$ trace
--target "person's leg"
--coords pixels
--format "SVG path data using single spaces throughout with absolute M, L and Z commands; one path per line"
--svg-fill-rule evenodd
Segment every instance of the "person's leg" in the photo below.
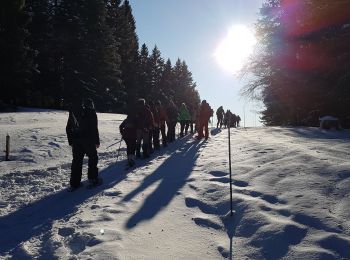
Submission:
M 205 131 L 205 139 L 208 139 L 209 135 L 208 127 L 208 123 L 207 121 L 204 125 Z
M 97 166 L 98 162 L 98 156 L 97 152 L 96 145 L 92 143 L 90 143 L 85 145 L 86 153 L 88 157 L 88 179 L 91 180 L 96 180 L 98 176 L 98 170 Z
M 198 134 L 197 138 L 200 139 L 204 137 L 203 131 L 204 125 L 204 124 L 201 120 L 199 123 Z
M 155 127 L 153 130 L 153 143 L 154 149 L 159 149 L 160 147 L 160 143 L 159 139 L 160 131 L 159 127 Z
M 190 121 L 188 120 L 186 120 L 185 123 L 185 135 L 187 135 L 189 127 L 189 125 Z
M 167 121 L 167 141 L 170 142 L 171 142 L 171 135 L 172 129 L 172 125 L 170 121 Z
M 183 137 L 184 133 L 185 123 L 186 122 L 182 120 L 181 122 L 180 120 L 180 137 Z
M 141 154 L 140 156 L 141 152 L 140 154 L 141 148 L 142 135 L 142 131 L 141 129 L 137 129 L 136 142 L 136 157 L 139 158 L 140 158 Z
M 136 139 L 137 138 L 135 138 L 134 142 L 132 138 L 126 138 L 124 139 L 126 144 L 127 150 L 127 158 L 128 162 L 127 164 L 128 166 L 132 166 L 133 164 L 133 157 L 135 153 Z M 132 144 L 135 143 L 135 145 Z
M 149 132 L 143 131 L 142 136 L 143 143 L 142 146 L 143 156 L 144 158 L 148 158 L 150 154 L 149 149 L 150 145 L 149 144 Z
M 151 155 L 154 151 L 153 142 L 153 130 L 151 129 L 149 129 L 148 134 L 148 140 L 149 148 L 148 150 Z
M 175 141 L 176 137 L 176 126 L 177 122 L 175 121 L 173 122 L 172 123 L 172 141 Z
M 175 130 L 176 124 L 172 123 L 174 122 L 169 122 L 168 127 L 169 125 L 168 130 L 168 140 L 169 142 L 173 142 L 175 139 Z
M 83 160 L 85 153 L 83 147 L 82 148 L 80 144 L 73 144 L 72 147 L 73 158 L 71 166 L 70 186 L 73 188 L 79 187 L 81 181 L 82 173 L 82 168 Z
M 160 128 L 162 136 L 162 144 L 163 146 L 167 146 L 167 138 L 166 133 L 165 124 L 160 126 L 162 127 Z

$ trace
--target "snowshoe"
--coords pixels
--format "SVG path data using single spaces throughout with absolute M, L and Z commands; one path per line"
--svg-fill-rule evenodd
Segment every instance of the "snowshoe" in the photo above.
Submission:
M 135 166 L 135 161 L 133 159 L 129 159 L 124 169 L 127 170 L 128 170 L 133 167 Z

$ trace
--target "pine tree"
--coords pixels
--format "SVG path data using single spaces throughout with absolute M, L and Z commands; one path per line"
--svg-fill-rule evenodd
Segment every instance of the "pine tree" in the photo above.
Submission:
M 34 74 L 26 94 L 27 98 L 27 105 L 34 106 L 55 107 L 59 107 L 59 92 L 60 76 L 59 72 L 60 68 L 59 51 L 55 48 L 53 48 L 54 42 L 53 19 L 55 10 L 55 6 L 53 2 L 46 0 L 27 0 L 26 4 L 26 8 L 31 14 L 31 21 L 28 27 L 30 33 L 29 42 L 31 48 L 35 54 L 34 59 L 35 67 Z
M 73 1 L 63 0 L 59 5 L 56 17 L 56 21 L 57 45 L 62 52 L 63 68 L 63 79 L 62 92 L 67 100 L 85 97 L 92 97 L 95 101 L 96 105 L 99 110 L 105 111 L 110 110 L 114 111 L 122 109 L 123 102 L 120 102 L 120 93 L 123 89 L 120 78 L 120 57 L 118 53 L 118 44 L 113 34 L 113 30 L 108 24 L 108 14 L 104 0 Z
M 247 70 L 253 74 L 252 80 L 245 90 L 251 96 L 260 96 L 266 107 L 262 119 L 266 125 L 297 125 L 302 124 L 317 125 L 319 116 L 327 114 L 335 115 L 343 118 L 347 116 L 347 107 L 343 100 L 350 100 L 341 98 L 346 92 L 340 91 L 349 69 L 349 30 L 347 26 L 349 4 L 345 1 L 338 1 L 332 4 L 328 1 L 298 1 L 294 3 L 276 0 L 266 0 L 261 10 L 261 16 L 256 26 L 260 44 L 260 48 L 252 58 Z
M 129 3 L 129 1 L 125 0 L 121 6 L 117 10 L 117 20 L 115 26 L 115 35 L 116 41 L 120 43 L 119 51 L 121 58 L 121 76 L 129 100 L 133 99 L 137 95 L 136 91 L 137 87 L 137 77 L 135 77 L 137 72 L 138 50 L 139 49 L 138 42 L 138 38 L 136 34 L 136 27 L 134 18 L 132 13 L 132 9 Z
M 191 80 L 192 83 L 192 79 L 189 71 L 186 64 L 178 58 L 173 69 L 173 73 L 174 77 L 173 85 L 175 94 L 175 101 L 174 101 L 177 106 L 181 106 L 181 103 L 185 102 L 185 90 Z
M 173 100 L 175 95 L 175 91 L 173 87 L 174 79 L 172 64 L 170 59 L 167 59 L 166 63 L 164 65 L 162 76 L 159 83 L 160 94 L 161 96 L 160 98 L 163 103 L 168 99 L 169 99 Z
M 0 3 L 0 58 L 0 86 L 3 91 L 0 99 L 7 103 L 13 104 L 15 105 L 22 102 L 25 97 L 25 89 L 30 80 L 33 68 L 32 58 L 32 54 L 27 41 L 28 35 L 27 24 L 29 15 L 24 11 L 25 1 L 23 0 L 5 0 Z
M 86 37 L 87 33 L 86 20 L 87 19 L 84 15 L 85 1 L 81 0 L 74 1 L 62 0 L 56 9 L 54 24 L 54 27 L 56 39 L 55 45 L 56 49 L 60 50 L 60 54 L 62 63 L 62 80 L 61 89 L 62 97 L 66 103 L 88 95 L 94 93 L 92 89 L 87 86 L 87 78 L 88 76 L 85 72 L 87 60 L 84 60 L 84 50 L 86 50 Z
M 159 49 L 155 46 L 152 51 L 152 53 L 149 58 L 150 78 L 150 86 L 148 98 L 150 100 L 158 100 L 161 96 L 160 81 L 161 81 L 164 65 L 164 61 L 162 57 L 161 58 L 161 53 Z
M 118 44 L 113 36 L 113 31 L 106 21 L 108 21 L 107 17 L 108 13 L 105 4 L 103 0 L 89 0 L 87 8 L 88 26 L 87 43 L 86 56 L 85 58 L 90 61 L 88 64 L 88 73 L 94 77 L 89 81 L 96 91 L 100 104 L 100 108 L 105 111 L 109 110 L 114 111 L 122 111 L 125 102 L 120 94 L 123 90 L 120 77 L 120 57 L 118 51 Z
M 137 84 L 138 82 L 137 87 L 135 90 L 136 94 L 134 95 L 138 98 L 149 98 L 149 94 L 151 89 L 151 70 L 149 52 L 147 47 L 144 43 L 141 47 L 140 53 L 138 57 L 138 67 L 137 65 L 138 70 L 137 73 L 138 77 Z

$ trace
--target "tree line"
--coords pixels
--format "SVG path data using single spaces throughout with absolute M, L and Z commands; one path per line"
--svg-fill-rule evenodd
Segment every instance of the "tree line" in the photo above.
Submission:
M 60 108 L 78 98 L 87 97 L 94 99 L 98 111 L 119 112 L 125 112 L 127 103 L 141 97 L 147 100 L 160 100 L 165 104 L 170 98 L 179 106 L 182 102 L 195 107 L 200 103 L 200 97 L 190 71 L 185 61 L 178 58 L 173 65 L 170 59 L 164 59 L 157 45 L 150 51 L 146 45 L 139 46 L 135 22 L 129 1 L 115 0 L 3 0 L 0 5 L 0 79 L 1 89 L 0 102 L 6 104 L 28 106 Z
M 332 115 L 337 117 L 349 128 L 350 113 L 350 2 L 342 0 L 337 1 L 317 0 L 299 1 L 265 0 L 261 9 L 259 18 L 256 24 L 256 28 L 259 45 L 245 69 L 244 73 L 252 73 L 253 77 L 242 92 L 249 96 L 263 101 L 265 108 L 262 112 L 261 120 L 266 125 L 303 125 L 316 126 L 321 115 Z

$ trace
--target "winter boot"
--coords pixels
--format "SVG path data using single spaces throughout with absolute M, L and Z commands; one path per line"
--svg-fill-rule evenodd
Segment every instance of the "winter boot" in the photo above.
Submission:
M 90 179 L 89 182 L 88 188 L 93 188 L 98 186 L 102 184 L 103 183 L 103 179 L 99 177 L 98 177 L 94 179 Z

